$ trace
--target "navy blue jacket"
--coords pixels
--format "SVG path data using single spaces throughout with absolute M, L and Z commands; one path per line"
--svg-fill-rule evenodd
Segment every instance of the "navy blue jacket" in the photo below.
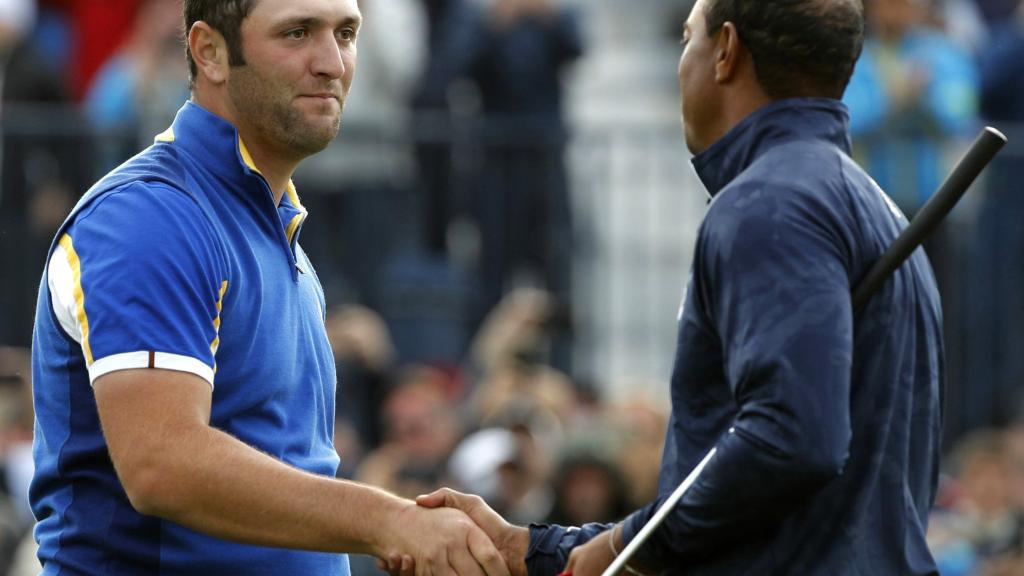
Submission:
M 718 452 L 679 505 L 636 558 L 638 563 L 671 574 L 720 575 L 913 575 L 938 573 L 925 541 L 927 517 L 936 490 L 944 368 L 940 304 L 934 276 L 920 248 L 860 312 L 852 311 L 850 291 L 908 222 L 849 154 L 848 113 L 840 102 L 817 98 L 778 101 L 757 111 L 693 161 L 713 199 L 700 230 L 682 315 L 671 391 L 673 411 L 667 433 L 658 499 L 626 519 L 622 536 L 628 541 L 713 446 Z M 532 574 L 555 574 L 571 550 L 608 527 L 590 524 L 581 530 L 533 526 L 527 563 Z

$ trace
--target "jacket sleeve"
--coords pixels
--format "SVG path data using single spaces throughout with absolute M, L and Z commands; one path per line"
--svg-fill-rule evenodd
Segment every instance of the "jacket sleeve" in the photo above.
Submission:
M 713 204 L 700 233 L 694 265 L 695 300 L 720 340 L 724 372 L 738 409 L 729 431 L 717 441 L 717 453 L 671 515 L 637 557 L 637 564 L 653 568 L 697 561 L 771 529 L 786 512 L 843 472 L 851 436 L 849 402 L 852 359 L 852 318 L 849 275 L 850 251 L 835 223 L 835 216 L 810 195 L 760 185 L 730 190 Z M 663 498 L 628 517 L 622 535 L 629 542 L 662 502 Z
M 601 533 L 611 528 L 612 524 L 589 523 L 579 527 L 565 527 L 557 525 L 534 524 L 529 527 L 529 534 L 530 542 L 525 560 L 529 576 L 554 576 L 562 572 L 573 549 L 586 543 Z

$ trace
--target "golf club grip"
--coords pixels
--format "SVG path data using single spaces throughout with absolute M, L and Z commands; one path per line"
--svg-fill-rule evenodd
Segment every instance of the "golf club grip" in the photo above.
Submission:
M 986 127 L 979 135 L 967 152 L 932 198 L 924 205 L 913 220 L 872 267 L 854 289 L 852 298 L 854 311 L 860 310 L 888 278 L 936 228 L 966 192 L 981 172 L 1007 142 L 1006 137 L 994 128 Z

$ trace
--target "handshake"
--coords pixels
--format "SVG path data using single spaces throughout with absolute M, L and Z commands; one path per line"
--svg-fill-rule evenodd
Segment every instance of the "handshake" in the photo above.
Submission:
M 406 543 L 396 540 L 394 549 L 385 551 L 377 565 L 392 576 L 527 576 L 526 558 L 529 547 L 529 529 L 509 524 L 478 496 L 464 494 L 445 488 L 416 499 L 416 505 L 405 509 L 406 517 L 396 519 L 401 527 L 415 530 L 400 530 L 405 535 L 411 534 L 415 541 Z M 616 525 L 573 550 L 564 571 L 560 576 L 600 576 L 622 548 L 620 526 Z

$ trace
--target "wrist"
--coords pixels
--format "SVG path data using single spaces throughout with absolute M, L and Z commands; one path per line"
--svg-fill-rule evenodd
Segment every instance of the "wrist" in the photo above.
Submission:
M 625 545 L 622 536 L 622 523 L 614 525 L 611 530 L 608 531 L 609 535 L 609 546 L 613 556 L 613 561 L 624 551 Z M 652 572 L 646 570 L 642 570 L 631 566 L 628 560 L 623 566 L 624 571 L 633 576 L 651 576 Z
M 501 554 L 509 569 L 511 576 L 527 576 L 527 569 L 525 561 L 529 546 L 529 532 L 527 528 L 509 525 L 493 543 Z
M 403 552 L 407 547 L 403 546 L 410 527 L 415 525 L 416 503 L 382 492 L 378 499 L 379 521 L 369 521 L 364 524 L 368 529 L 366 540 L 369 549 L 368 553 L 379 558 L 385 558 L 397 552 Z

